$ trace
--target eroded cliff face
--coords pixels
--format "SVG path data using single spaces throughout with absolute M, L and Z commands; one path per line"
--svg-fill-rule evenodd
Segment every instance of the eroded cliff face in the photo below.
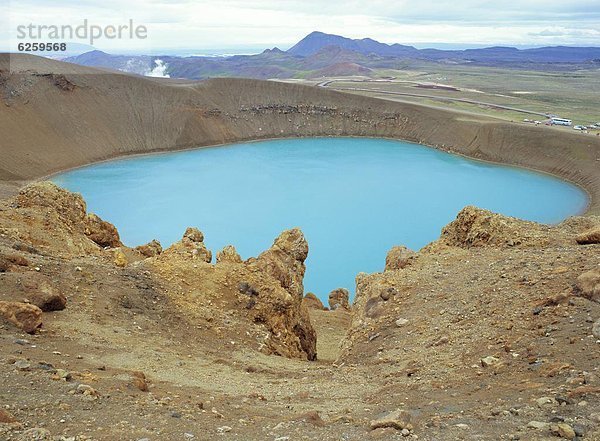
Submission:
M 157 256 L 143 264 L 162 279 L 172 299 L 193 322 L 213 330 L 219 328 L 215 324 L 224 323 L 231 328 L 238 327 L 237 332 L 253 339 L 248 343 L 265 353 L 310 360 L 316 360 L 316 336 L 309 319 L 306 306 L 302 304 L 303 290 L 304 262 L 308 252 L 308 245 L 300 230 L 294 229 L 282 233 L 274 242 L 273 246 L 258 257 L 243 262 L 233 247 L 229 246 L 218 253 L 217 264 L 211 264 L 210 253 L 203 244 L 203 235 L 197 230 L 192 239 L 188 233 L 179 241 Z M 246 322 L 236 323 L 235 315 L 245 318 Z
M 157 241 L 133 250 L 123 245 L 114 226 L 87 212 L 83 198 L 46 181 L 27 186 L 15 197 L 5 203 L 0 211 L 0 270 L 7 276 L 2 278 L 3 293 L 1 301 L 21 302 L 20 304 L 2 304 L 2 317 L 30 333 L 42 326 L 42 313 L 22 302 L 26 301 L 45 311 L 63 309 L 66 304 L 65 292 L 73 291 L 67 273 L 77 267 L 79 259 L 96 259 L 94 279 L 102 279 L 118 269 L 134 279 L 143 276 L 148 279 L 139 295 L 143 297 L 144 289 L 156 292 L 193 326 L 206 329 L 210 333 L 227 340 L 229 333 L 240 335 L 244 344 L 266 353 L 311 360 L 316 360 L 316 336 L 309 319 L 306 307 L 302 305 L 304 265 L 308 252 L 308 245 L 299 229 L 287 231 L 274 241 L 273 247 L 256 258 L 243 262 L 231 246 L 219 253 L 218 264 L 212 264 L 212 252 L 205 247 L 203 234 L 197 228 L 188 228 L 180 241 L 163 251 Z M 46 268 L 31 263 L 38 256 L 49 256 L 55 266 L 68 268 L 63 281 L 60 269 L 54 268 L 52 274 L 46 274 Z M 84 288 L 85 281 L 77 289 Z

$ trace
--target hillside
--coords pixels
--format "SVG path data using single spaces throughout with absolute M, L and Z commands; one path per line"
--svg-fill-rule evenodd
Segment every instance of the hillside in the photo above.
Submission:
M 3 153 L 0 169 L 5 191 L 10 182 L 21 182 L 92 162 L 126 155 L 196 147 L 244 140 L 291 136 L 341 135 L 348 136 L 381 136 L 417 142 L 481 159 L 523 166 L 552 173 L 582 185 L 592 196 L 591 212 L 597 213 L 599 209 L 600 176 L 598 166 L 600 139 L 563 131 L 523 125 L 413 104 L 380 100 L 300 85 L 241 79 L 215 79 L 198 83 L 146 78 L 98 70 L 31 56 L 0 55 L 0 65 L 3 106 L 0 110 L 0 129 L 5 135 L 1 142 Z

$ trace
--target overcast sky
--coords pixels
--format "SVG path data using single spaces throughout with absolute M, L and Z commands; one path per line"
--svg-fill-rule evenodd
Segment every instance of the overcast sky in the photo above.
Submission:
M 94 46 L 107 51 L 139 50 L 143 51 L 179 48 L 207 50 L 214 49 L 262 47 L 278 46 L 285 49 L 313 30 L 342 35 L 353 38 L 370 37 L 386 43 L 441 43 L 494 45 L 498 44 L 535 46 L 546 45 L 589 45 L 600 46 L 600 0 L 535 0 L 497 1 L 371 0 L 367 1 L 351 0 L 248 0 L 242 1 L 204 0 L 0 0 L 0 20 L 8 18 L 9 23 L 0 23 L 0 44 L 3 50 L 17 45 L 16 31 L 17 25 L 80 25 L 84 19 L 101 26 L 125 24 L 131 19 L 137 24 L 142 24 L 148 27 L 148 38 L 144 40 L 100 40 Z

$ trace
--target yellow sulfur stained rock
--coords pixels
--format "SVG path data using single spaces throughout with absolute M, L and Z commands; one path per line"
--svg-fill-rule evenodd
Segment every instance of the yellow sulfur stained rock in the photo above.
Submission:
M 122 268 L 126 266 L 127 266 L 128 262 L 127 258 L 123 252 L 119 249 L 118 249 L 114 251 L 113 261 L 115 265 Z

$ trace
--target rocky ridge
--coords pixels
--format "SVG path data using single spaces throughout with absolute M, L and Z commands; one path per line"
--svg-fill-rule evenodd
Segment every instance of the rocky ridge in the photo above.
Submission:
M 144 439 L 215 439 L 340 439 L 410 439 L 439 440 L 470 439 L 596 439 L 600 433 L 599 331 L 599 246 L 592 233 L 600 224 L 599 217 L 574 217 L 557 226 L 546 226 L 503 216 L 468 206 L 442 232 L 440 239 L 415 252 L 398 245 L 390 250 L 382 273 L 357 275 L 357 295 L 351 306 L 343 289 L 331 293 L 332 312 L 309 296 L 303 299 L 302 279 L 309 246 L 298 228 L 283 232 L 266 252 L 244 261 L 231 245 L 216 253 L 216 264 L 200 230 L 188 227 L 181 240 L 164 249 L 156 242 L 134 249 L 122 245 L 115 227 L 86 212 L 82 198 L 46 182 L 31 185 L 0 206 L 0 311 L 2 322 L 0 375 L 6 392 L 0 432 L 7 439 Z M 99 411 L 110 427 L 94 418 Z
M 311 360 L 316 358 L 316 338 L 308 317 L 308 312 L 302 304 L 304 264 L 308 251 L 308 246 L 300 230 L 285 231 L 274 243 L 273 247 L 255 258 L 243 263 L 232 246 L 219 253 L 219 263 L 212 264 L 212 252 L 205 247 L 203 234 L 196 228 L 191 227 L 186 230 L 182 239 L 163 251 L 157 242 L 133 249 L 123 246 L 115 227 L 97 216 L 86 212 L 86 204 L 81 196 L 64 190 L 49 182 L 42 182 L 25 187 L 14 199 L 8 202 L 11 210 L 0 212 L 2 220 L 0 232 L 5 241 L 13 242 L 13 250 L 6 254 L 0 253 L 2 261 L 20 264 L 4 267 L 9 280 L 19 281 L 1 300 L 24 301 L 28 303 L 4 303 L 2 311 L 11 323 L 20 325 L 27 332 L 34 332 L 41 324 L 41 315 L 33 307 L 48 311 L 64 309 L 67 302 L 66 296 L 54 287 L 61 282 L 44 276 L 40 268 L 31 270 L 28 259 L 15 252 L 15 247 L 61 259 L 66 263 L 75 258 L 92 257 L 107 265 L 107 271 L 112 265 L 139 273 L 150 271 L 162 278 L 161 283 L 170 287 L 173 293 L 169 301 L 183 306 L 187 314 L 191 311 L 203 311 L 190 320 L 207 320 L 202 314 L 213 314 L 215 309 L 222 313 L 221 308 L 210 308 L 211 297 L 220 304 L 226 303 L 233 308 L 230 312 L 262 336 L 261 348 L 268 353 Z M 187 286 L 197 280 L 196 287 L 202 289 L 202 295 L 193 289 L 183 289 L 178 283 L 184 271 Z M 232 289 L 228 291 L 222 289 L 216 280 L 224 280 Z M 32 315 L 32 320 L 24 318 L 28 311 Z M 214 286 L 212 294 L 207 288 Z

